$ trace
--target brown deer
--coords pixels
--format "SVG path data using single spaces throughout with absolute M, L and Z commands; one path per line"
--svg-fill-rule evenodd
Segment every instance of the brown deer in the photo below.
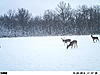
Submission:
M 93 37 L 95 36 L 91 35 L 92 38 L 94 43 L 100 40 L 99 39 L 98 37 Z
M 64 43 L 64 46 L 66 42 L 67 43 L 71 41 L 71 39 L 65 39 L 61 38 Z
M 67 50 L 71 45 L 71 48 L 75 47 L 73 48 L 78 47 L 77 44 L 77 40 L 73 40 L 73 42 L 72 40 L 68 46 L 67 44 Z

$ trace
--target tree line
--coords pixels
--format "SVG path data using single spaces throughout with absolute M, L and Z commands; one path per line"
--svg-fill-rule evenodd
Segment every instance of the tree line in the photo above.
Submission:
M 0 37 L 9 37 L 26 36 L 38 36 L 59 35 L 83 35 L 96 34 L 100 34 L 100 6 L 98 5 L 96 5 L 89 7 L 85 5 L 80 6 L 76 9 L 72 9 L 70 4 L 69 3 L 67 4 L 63 1 L 61 1 L 57 6 L 54 11 L 49 9 L 44 12 L 43 16 L 37 16 L 33 17 L 31 13 L 26 9 L 22 8 L 17 10 L 18 11 L 12 10 L 10 10 L 6 13 L 8 14 L 0 15 Z

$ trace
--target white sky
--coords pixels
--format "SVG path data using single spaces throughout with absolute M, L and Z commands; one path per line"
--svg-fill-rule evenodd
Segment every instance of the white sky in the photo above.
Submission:
M 57 3 L 58 5 L 60 1 L 63 1 L 67 3 L 71 3 L 69 4 L 73 7 L 71 8 L 78 7 L 80 5 L 81 5 L 85 4 L 90 6 L 95 5 L 100 5 L 100 0 L 0 0 L 0 15 L 5 13 L 10 9 L 18 10 L 16 9 L 19 8 L 23 8 L 28 9 L 31 14 L 32 12 L 33 17 L 34 16 L 40 15 L 38 16 L 42 15 L 45 10 L 50 9 L 55 9 L 57 7 Z

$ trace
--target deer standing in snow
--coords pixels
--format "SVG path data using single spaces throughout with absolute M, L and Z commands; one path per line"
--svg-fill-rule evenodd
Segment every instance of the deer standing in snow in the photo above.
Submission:
M 68 46 L 67 44 L 67 50 L 71 45 L 71 48 L 75 47 L 73 48 L 78 47 L 77 44 L 77 40 L 73 40 L 73 42 L 72 40 Z
M 71 41 L 71 39 L 65 39 L 61 38 L 64 43 L 64 46 L 66 42 L 67 43 Z
M 95 36 L 91 35 L 92 38 L 94 43 L 100 40 L 99 39 L 98 37 L 93 37 Z

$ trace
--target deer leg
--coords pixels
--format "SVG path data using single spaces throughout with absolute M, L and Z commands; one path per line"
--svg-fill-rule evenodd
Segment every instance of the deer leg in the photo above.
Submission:
M 75 43 L 75 47 L 76 49 L 76 45 Z
M 99 39 L 96 40 L 99 41 Z
M 76 45 L 75 43 L 75 47 L 76 49 Z
M 73 48 L 73 46 L 70 47 Z
M 76 45 L 78 49 L 78 45 L 76 43 Z
M 96 42 L 99 40 L 95 39 Z
M 97 39 L 98 41 L 100 40 L 98 39 Z
M 93 39 L 94 44 L 95 42 L 95 40 Z
M 77 45 L 75 42 L 75 47 L 76 49 Z
M 94 40 L 96 44 L 97 40 L 97 39 Z
M 68 44 L 66 48 L 67 48 L 68 50 L 69 46 Z

